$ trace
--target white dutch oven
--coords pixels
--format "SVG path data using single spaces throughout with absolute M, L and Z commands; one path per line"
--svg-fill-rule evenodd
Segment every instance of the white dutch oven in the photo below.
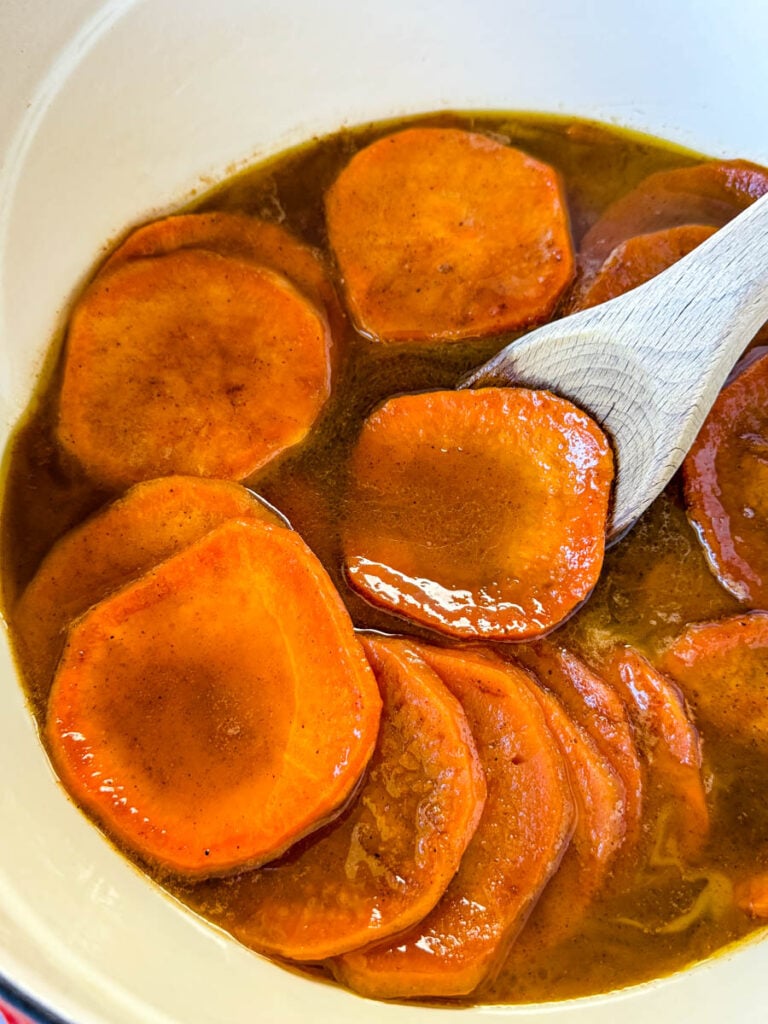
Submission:
M 69 299 L 105 243 L 132 223 L 160 213 L 244 162 L 346 123 L 446 107 L 530 109 L 602 118 L 653 132 L 710 153 L 746 157 L 768 163 L 768 3 L 756 0 L 385 0 L 0 0 L 0 145 L 0 427 L 5 435 L 25 406 L 46 346 Z M 436 1022 L 452 1011 L 368 1003 L 340 989 L 299 977 L 254 956 L 178 907 L 118 856 L 65 797 L 47 764 L 17 683 L 6 645 L 0 652 L 0 994 L 33 1008 L 42 1021 L 59 1016 L 76 1024 L 245 1024 L 249 1022 Z M 462 1018 L 509 1017 L 522 1024 L 550 1016 L 563 1024 L 765 1022 L 768 944 L 757 941 L 675 977 L 606 997 L 535 1008 L 489 1008 L 462 1012 Z

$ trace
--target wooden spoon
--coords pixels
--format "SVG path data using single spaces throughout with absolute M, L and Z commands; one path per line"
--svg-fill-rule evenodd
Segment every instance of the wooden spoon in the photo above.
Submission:
M 768 317 L 768 198 L 766 194 L 678 263 L 645 284 L 613 300 L 542 327 L 511 344 L 465 379 L 463 387 L 519 385 L 551 390 L 588 411 L 612 439 L 617 460 L 617 474 L 608 540 L 615 540 L 630 527 L 656 497 L 680 465 L 739 355 Z

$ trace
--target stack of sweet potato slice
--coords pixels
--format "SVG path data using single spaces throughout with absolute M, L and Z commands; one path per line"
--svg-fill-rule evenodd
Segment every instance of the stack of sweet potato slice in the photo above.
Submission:
M 576 280 L 566 301 L 567 311 L 586 308 L 608 300 L 642 284 L 683 257 L 768 190 L 768 174 L 764 168 L 741 160 L 707 162 L 690 167 L 658 172 L 647 177 L 634 189 L 609 207 L 582 239 L 578 255 Z
M 49 695 L 46 736 L 55 765 L 72 794 L 118 841 L 160 871 L 189 879 L 187 898 L 255 950 L 299 961 L 325 961 L 339 978 L 360 992 L 384 998 L 466 995 L 492 976 L 505 957 L 550 947 L 575 929 L 596 894 L 620 878 L 622 858 L 641 856 L 657 808 L 674 796 L 679 815 L 672 840 L 694 858 L 708 827 L 698 740 L 678 691 L 635 652 L 622 649 L 597 672 L 563 649 L 542 640 L 503 658 L 488 649 L 447 649 L 403 638 L 355 634 L 325 572 L 295 533 L 238 485 L 178 477 L 138 485 L 61 541 L 48 556 L 23 598 L 21 620 L 31 645 L 45 632 L 39 660 L 39 686 L 49 685 L 56 654 L 50 639 L 70 630 Z M 65 597 L 61 582 L 75 578 L 79 588 Z

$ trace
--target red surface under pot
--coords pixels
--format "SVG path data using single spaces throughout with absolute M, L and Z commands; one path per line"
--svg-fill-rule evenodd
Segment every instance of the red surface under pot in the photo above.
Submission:
M 0 1024 L 35 1024 L 29 1018 L 0 1001 Z

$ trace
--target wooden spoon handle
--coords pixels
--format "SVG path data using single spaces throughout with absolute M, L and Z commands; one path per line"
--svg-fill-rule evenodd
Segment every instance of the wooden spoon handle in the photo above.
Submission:
M 744 347 L 768 318 L 768 195 L 765 195 L 682 260 L 640 288 L 603 307 L 603 315 L 615 330 L 613 318 L 620 309 L 627 318 L 627 338 L 632 347 L 648 355 L 648 365 L 671 369 L 679 365 L 685 368 L 681 379 L 704 379 L 718 366 L 722 383 Z

